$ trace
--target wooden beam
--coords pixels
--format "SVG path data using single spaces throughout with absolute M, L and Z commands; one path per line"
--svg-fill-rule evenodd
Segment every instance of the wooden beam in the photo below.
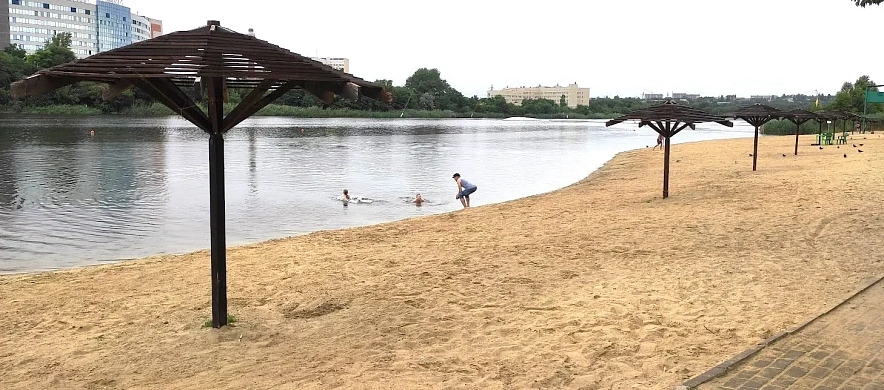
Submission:
M 326 105 L 330 105 L 334 101 L 334 97 L 335 93 L 331 89 L 333 88 L 332 83 L 326 83 L 320 82 L 308 81 L 303 84 L 302 89 L 310 93 L 319 99 L 323 103 Z
M 252 106 L 265 96 L 265 94 L 278 80 L 267 79 L 250 91 L 250 92 L 227 116 L 221 129 L 222 132 L 226 132 L 233 128 L 237 124 L 246 119 L 243 115 L 247 112 L 248 108 Z
M 10 87 L 11 96 L 15 99 L 20 99 L 28 97 L 34 97 L 42 95 L 57 89 L 74 83 L 81 80 L 73 77 L 57 76 L 59 77 L 41 74 L 12 83 Z
M 225 132 L 233 128 L 243 120 L 253 115 L 289 91 L 303 84 L 299 81 L 290 81 L 287 83 L 278 87 L 272 92 L 268 94 L 250 106 L 244 106 L 240 104 L 243 108 L 242 112 L 235 117 L 228 116 L 223 128 Z
M 157 84 L 155 79 L 144 79 L 132 81 L 135 85 L 143 90 L 153 98 L 171 109 L 204 131 L 210 132 L 210 124 L 206 115 L 188 98 L 186 101 L 176 97 L 174 92 L 170 90 L 170 86 Z M 180 92 L 180 89 L 172 83 L 172 87 Z
M 120 80 L 115 83 L 109 85 L 109 87 L 102 92 L 102 96 L 103 100 L 108 101 L 120 96 L 121 94 L 134 85 L 131 80 Z

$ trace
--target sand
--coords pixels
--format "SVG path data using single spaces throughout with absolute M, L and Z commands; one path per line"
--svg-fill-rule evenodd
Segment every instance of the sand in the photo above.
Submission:
M 809 318 L 884 271 L 881 253 L 884 248 L 884 173 L 884 139 L 877 135 L 854 135 L 846 146 L 809 147 L 813 137 L 802 137 L 799 157 L 791 156 L 793 137 L 762 138 L 758 172 L 751 172 L 751 138 L 673 145 L 671 198 L 661 199 L 662 152 L 645 149 L 620 154 L 585 180 L 561 190 L 516 201 L 363 228 L 323 232 L 229 249 L 229 309 L 239 322 L 220 330 L 202 327 L 210 315 L 209 252 L 203 251 L 58 272 L 0 276 L 0 388 L 177 389 L 217 388 L 248 389 L 360 388 L 371 389 L 442 388 L 506 389 L 511 388 L 669 389 L 773 334 Z M 850 144 L 863 142 L 862 154 Z

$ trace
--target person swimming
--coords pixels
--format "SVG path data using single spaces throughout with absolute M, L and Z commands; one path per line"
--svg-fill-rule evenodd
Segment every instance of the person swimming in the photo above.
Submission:
M 418 193 L 412 201 L 415 205 L 419 206 L 423 203 L 423 199 L 420 193 Z

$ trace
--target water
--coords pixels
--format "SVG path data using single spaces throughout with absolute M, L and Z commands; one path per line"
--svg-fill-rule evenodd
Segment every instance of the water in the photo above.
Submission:
M 605 129 L 603 121 L 407 120 L 302 119 L 265 117 L 249 119 L 225 136 L 227 232 L 229 246 L 321 230 L 365 225 L 461 209 L 451 175 L 457 171 L 480 188 L 472 197 L 472 206 L 506 201 L 561 188 L 582 179 L 619 152 L 655 144 L 656 134 L 628 123 Z M 0 118 L 0 273 L 64 268 L 165 253 L 180 253 L 209 247 L 208 137 L 185 121 L 174 117 L 143 119 L 102 117 L 77 119 Z M 751 136 L 751 128 L 710 125 L 680 132 L 673 142 Z M 346 208 L 336 199 L 345 187 L 354 195 L 376 200 L 370 204 L 352 204 Z M 426 201 L 420 208 L 406 201 L 420 192 Z

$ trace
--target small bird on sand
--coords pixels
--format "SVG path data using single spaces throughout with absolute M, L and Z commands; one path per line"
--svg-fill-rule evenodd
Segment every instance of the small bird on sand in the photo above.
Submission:
M 782 154 L 783 157 L 786 157 L 786 154 Z
M 840 146 L 835 147 L 838 149 L 840 149 Z
M 864 145 L 865 144 L 860 143 L 859 145 L 860 147 Z
M 818 148 L 821 150 L 825 149 L 821 146 Z
M 754 155 L 750 153 L 749 156 L 750 157 L 752 157 Z
M 855 144 L 853 144 L 853 147 L 855 148 L 858 146 Z
M 845 158 L 847 158 L 847 155 L 845 154 L 842 156 Z
M 864 152 L 860 149 L 858 149 L 858 152 L 860 153 Z

